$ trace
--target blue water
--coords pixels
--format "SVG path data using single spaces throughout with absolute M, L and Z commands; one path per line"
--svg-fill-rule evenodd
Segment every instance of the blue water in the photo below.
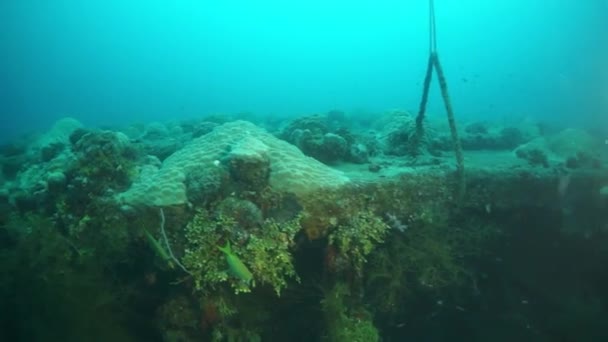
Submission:
M 426 1 L 310 1 L 296 2 L 272 1 L 155 1 L 3 0 L 0 4 L 0 132 L 3 141 L 32 130 L 45 129 L 59 117 L 72 116 L 91 126 L 197 117 L 211 113 L 253 112 L 262 115 L 297 116 L 336 108 L 361 115 L 396 108 L 417 110 L 428 53 L 428 10 Z M 603 0 L 572 1 L 568 0 L 539 1 L 519 0 L 436 0 L 438 48 L 448 80 L 457 118 L 461 120 L 475 119 L 516 120 L 527 116 L 572 125 L 608 127 L 608 3 Z M 436 85 L 430 98 L 429 115 L 444 115 Z

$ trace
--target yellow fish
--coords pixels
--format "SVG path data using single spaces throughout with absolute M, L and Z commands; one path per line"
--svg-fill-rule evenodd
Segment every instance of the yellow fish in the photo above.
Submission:
M 239 257 L 232 252 L 230 246 L 230 242 L 227 242 L 226 246 L 222 247 L 218 246 L 218 249 L 222 251 L 225 254 L 227 263 L 232 274 L 247 284 L 250 285 L 253 279 L 253 275 L 246 266 L 240 259 Z

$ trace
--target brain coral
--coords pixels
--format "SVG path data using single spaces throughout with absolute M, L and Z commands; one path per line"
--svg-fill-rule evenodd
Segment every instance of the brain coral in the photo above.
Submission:
M 165 206 L 185 204 L 188 200 L 185 182 L 190 173 L 218 173 L 214 168 L 228 166 L 238 158 L 262 158 L 270 161 L 269 185 L 276 191 L 293 193 L 299 195 L 329 187 L 338 187 L 350 181 L 342 172 L 333 169 L 305 155 L 296 147 L 274 136 L 251 123 L 244 121 L 235 121 L 218 126 L 210 133 L 193 140 L 188 144 L 165 159 L 160 168 L 149 165 L 142 167 L 138 176 L 129 190 L 118 195 L 116 199 L 125 204 L 135 206 Z

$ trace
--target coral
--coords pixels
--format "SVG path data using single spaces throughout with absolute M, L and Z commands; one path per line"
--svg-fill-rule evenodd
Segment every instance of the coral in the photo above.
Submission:
M 211 132 L 214 128 L 218 126 L 218 124 L 213 122 L 204 121 L 202 122 L 196 123 L 192 128 L 192 138 L 197 138 L 207 134 Z
M 494 225 L 475 219 L 468 218 L 460 224 L 463 228 L 450 227 L 440 221 L 433 224 L 412 224 L 404 234 L 398 234 L 388 240 L 385 247 L 372 254 L 366 268 L 365 282 L 366 294 L 371 305 L 380 312 L 394 314 L 404 309 L 403 304 L 408 298 L 418 296 L 424 292 L 442 293 L 445 289 L 459 285 L 470 278 L 469 272 L 465 269 L 464 260 L 472 258 L 480 258 L 485 257 L 483 247 L 494 241 L 501 235 L 501 231 Z
M 300 199 L 299 203 L 303 208 L 301 224 L 304 232 L 309 240 L 315 240 L 327 236 L 329 230 L 335 228 L 340 221 L 346 219 L 350 214 L 355 212 L 359 208 L 351 200 L 355 197 L 346 188 L 342 190 L 319 192 L 311 194 Z
M 18 174 L 26 164 L 27 159 L 27 155 L 25 153 L 23 154 L 0 156 L 0 164 L 1 174 L 4 181 L 14 180 Z
M 46 181 L 46 188 L 48 192 L 52 195 L 57 195 L 61 193 L 65 190 L 66 183 L 67 181 L 66 176 L 63 172 L 59 171 L 53 171 L 48 173 Z
M 67 236 L 77 248 L 87 251 L 80 256 L 83 257 L 92 258 L 108 264 L 123 262 L 129 252 L 129 245 L 131 238 L 130 222 L 119 212 L 117 207 L 112 202 L 102 198 L 94 198 L 79 204 L 72 201 L 67 202 L 64 196 L 55 206 L 57 211 L 55 218 L 63 231 L 67 231 Z
M 44 146 L 41 148 L 40 153 L 41 160 L 44 162 L 48 162 L 56 157 L 64 150 L 65 146 L 63 143 L 52 143 L 52 144 Z
M 182 295 L 168 299 L 157 311 L 157 319 L 159 323 L 160 329 L 163 335 L 163 340 L 169 342 L 177 342 L 200 341 L 202 337 L 198 326 L 199 322 L 197 309 L 192 300 Z
M 229 163 L 228 167 L 233 179 L 242 189 L 250 191 L 259 191 L 268 186 L 270 175 L 270 166 L 271 162 L 269 156 L 269 146 L 265 144 L 260 140 L 252 137 L 247 137 L 235 144 L 229 153 L 227 159 Z
M 78 139 L 73 139 L 72 151 L 66 151 L 45 164 L 44 185 L 37 193 L 42 194 L 44 200 L 36 204 L 31 210 L 51 212 L 58 227 L 78 249 L 84 251 L 81 256 L 99 260 L 111 264 L 125 258 L 131 238 L 127 220 L 123 217 L 112 199 L 114 191 L 124 190 L 128 186 L 131 171 L 135 162 L 134 153 L 126 136 L 108 131 L 93 131 L 91 132 L 81 132 Z M 56 167 L 51 165 L 67 159 L 71 162 Z M 30 168 L 31 175 L 21 174 L 25 177 L 37 174 L 34 169 Z
M 397 230 L 403 233 L 407 230 L 408 226 L 401 221 L 397 216 L 389 212 L 386 216 L 388 223 L 392 229 Z
M 10 200 L 22 211 L 40 210 L 50 204 L 60 193 L 64 192 L 66 184 L 70 177 L 70 173 L 79 167 L 77 156 L 67 147 L 70 146 L 70 136 L 81 129 L 81 124 L 75 120 L 69 118 L 60 120 L 46 133 L 38 137 L 33 141 L 18 147 L 6 148 L 5 154 L 0 159 L 2 174 L 10 181 L 4 186 L 9 192 Z
M 579 151 L 573 156 L 568 157 L 565 162 L 565 166 L 569 168 L 587 168 L 591 169 L 592 168 L 599 169 L 602 164 L 601 160 L 597 157 L 587 152 Z
M 191 133 L 185 133 L 182 125 L 178 125 L 174 123 L 166 125 L 161 123 L 154 122 L 149 124 L 144 128 L 135 132 L 129 132 L 134 139 L 134 144 L 147 155 L 151 155 L 163 160 L 184 146 L 185 142 L 191 139 Z
M 338 247 L 339 251 L 350 261 L 352 267 L 358 275 L 362 274 L 364 264 L 367 260 L 366 258 L 372 251 L 376 245 L 383 242 L 386 235 L 390 228 L 381 218 L 368 211 L 361 211 L 347 222 L 338 226 L 336 229 L 329 234 L 329 243 Z
M 262 341 L 262 333 L 264 329 L 272 328 L 274 322 L 270 321 L 271 316 L 267 310 L 268 306 L 266 302 L 267 298 L 262 298 L 253 295 L 235 296 L 237 295 L 228 296 L 225 292 L 219 296 L 204 299 L 201 303 L 203 316 L 202 321 L 204 329 L 213 328 L 209 336 L 210 340 L 219 342 L 226 341 Z
M 400 264 L 399 256 L 394 248 L 395 242 L 392 241 L 388 243 L 387 250 L 372 255 L 368 267 L 368 271 L 365 280 L 366 295 L 367 299 L 373 306 L 377 312 L 393 314 L 401 310 L 400 306 L 404 300 L 412 291 L 415 286 L 409 286 L 410 276 L 406 273 L 410 271 L 408 267 Z
M 232 341 L 240 341 L 261 342 L 262 340 L 259 332 L 253 327 L 244 328 L 244 327 L 237 328 L 230 326 L 226 324 L 222 324 L 215 328 L 211 337 L 211 341 L 215 342 Z
M 500 138 L 500 142 L 499 144 L 500 148 L 507 149 L 512 149 L 528 141 L 530 138 L 525 136 L 523 132 L 519 129 L 515 127 L 506 127 L 501 129 L 499 133 Z
M 169 136 L 169 131 L 167 127 L 162 123 L 158 122 L 152 122 L 148 124 L 147 124 L 145 128 L 144 132 L 142 136 L 143 139 L 160 139 L 165 138 Z
M 32 143 L 31 148 L 38 150 L 39 149 L 56 144 L 68 146 L 70 142 L 70 135 L 82 128 L 82 124 L 77 120 L 73 118 L 68 117 L 59 120 L 52 126 L 50 130 L 41 136 Z
M 411 161 L 379 155 L 385 135 L 365 145 L 346 130 L 338 128 L 342 113 L 334 113 L 336 120 L 329 119 L 292 130 L 294 138 L 310 140 L 319 153 L 326 143 L 336 154 L 328 159 L 365 162 L 367 155 L 373 157 L 373 166 L 341 165 L 347 174 L 332 170 L 249 123 L 234 122 L 211 129 L 213 125 L 173 124 L 148 130 L 141 143 L 143 128 L 127 137 L 115 132 L 77 128 L 53 142 L 33 147 L 0 147 L 0 263 L 0 294 L 2 302 L 23 326 L 14 328 L 26 339 L 39 341 L 41 332 L 52 334 L 51 339 L 83 340 L 79 334 L 65 336 L 58 332 L 98 325 L 102 340 L 118 340 L 109 335 L 134 322 L 146 336 L 137 340 L 290 340 L 289 332 L 308 330 L 304 340 L 378 341 L 377 323 L 387 339 L 402 340 L 413 332 L 400 324 L 437 327 L 455 316 L 465 317 L 498 301 L 517 310 L 529 293 L 511 285 L 523 283 L 543 294 L 529 260 L 537 260 L 538 242 L 555 241 L 568 248 L 555 249 L 547 258 L 573 260 L 564 250 L 584 248 L 592 262 L 604 236 L 608 200 L 607 175 L 594 150 L 585 149 L 585 135 L 573 146 L 572 131 L 557 140 L 547 136 L 521 148 L 525 154 L 537 147 L 555 168 L 534 168 L 506 153 L 471 153 L 467 196 L 462 202 L 455 198 L 453 164 L 411 166 Z M 472 143 L 512 145 L 529 138 L 522 129 L 475 125 L 468 129 Z M 227 245 L 252 275 L 240 279 L 227 272 L 229 264 L 218 247 Z M 393 132 L 394 149 L 407 148 L 406 116 L 397 114 Z M 559 196 L 555 186 L 567 167 L 576 169 L 566 195 Z M 426 149 L 441 151 L 451 148 L 449 140 L 429 133 Z M 179 144 L 198 135 L 181 149 L 146 150 L 155 143 L 174 139 Z M 578 226 L 572 246 L 564 228 Z M 165 235 L 158 214 L 160 208 L 168 215 Z M 136 307 L 142 317 L 120 315 L 130 307 Z M 596 274 L 603 264 L 599 262 L 580 274 Z M 165 265 L 183 263 L 189 274 Z M 566 293 L 573 287 L 562 285 L 555 298 Z M 125 301 L 126 294 L 139 297 L 141 302 Z M 589 306 L 586 318 L 598 313 Z M 576 305 L 564 305 L 564 309 L 577 311 Z M 552 285 L 555 277 L 546 276 L 546 284 Z
M 194 205 L 203 206 L 205 203 L 212 202 L 222 195 L 223 192 L 227 192 L 227 187 L 225 186 L 229 178 L 228 171 L 222 167 L 216 167 L 207 169 L 203 168 L 198 168 L 193 170 L 186 176 L 185 183 L 187 199 Z M 150 173 L 155 173 L 153 169 Z
M 410 113 L 405 111 L 393 110 L 382 115 L 378 122 L 380 127 L 379 138 L 380 148 L 384 154 L 391 155 L 403 156 L 411 153 L 409 146 L 411 142 L 410 137 L 414 135 L 415 125 L 414 117 Z
M 324 290 L 324 298 L 321 303 L 326 325 L 326 340 L 334 342 L 367 341 L 372 342 L 380 340 L 378 331 L 373 324 L 371 314 L 362 308 L 346 303 L 346 299 L 350 296 L 350 291 L 347 285 L 343 283 L 337 283 L 329 290 Z
M 486 122 L 475 122 L 466 126 L 465 131 L 462 137 L 462 145 L 465 150 L 510 150 L 530 140 L 518 127 L 509 127 L 493 126 Z
M 475 122 L 467 125 L 466 125 L 464 129 L 465 133 L 472 134 L 487 134 L 489 130 L 488 123 L 484 122 Z
M 186 268 L 190 270 L 194 279 L 196 289 L 201 290 L 217 290 L 219 285 L 228 280 L 227 266 L 225 264 L 225 259 L 216 246 L 220 246 L 224 235 L 229 236 L 231 230 L 235 225 L 234 220 L 221 216 L 216 219 L 211 218 L 207 212 L 203 211 L 199 211 L 188 224 L 185 230 L 185 237 L 187 241 L 182 262 Z M 249 291 L 248 287 L 241 288 L 239 282 L 233 282 L 232 285 L 243 291 Z
M 0 226 L 0 234 L 3 244 L 0 254 L 0 302 L 3 308 L 3 316 L 19 323 L 7 325 L 2 332 L 2 337 L 11 336 L 30 341 L 52 340 L 73 341 L 82 341 L 90 339 L 93 335 L 103 341 L 130 341 L 129 333 L 123 323 L 128 313 L 130 294 L 129 290 L 119 285 L 104 266 L 104 262 L 94 258 L 85 257 L 86 251 L 75 246 L 70 239 L 62 235 L 61 230 L 52 220 L 38 215 L 27 214 L 22 217 L 15 215 L 4 225 Z
M 547 145 L 550 150 L 558 156 L 564 159 L 570 157 L 574 157 L 580 153 L 585 153 L 593 155 L 600 150 L 603 143 L 583 130 L 573 128 L 569 128 L 547 138 Z
M 284 129 L 280 135 L 282 138 L 297 146 L 303 153 L 325 163 L 330 164 L 346 160 L 358 163 L 362 163 L 367 161 L 367 147 L 361 143 L 357 143 L 355 136 L 346 128 L 339 126 L 340 121 L 343 120 L 344 113 L 336 111 L 330 111 L 326 117 L 316 115 L 294 120 Z
M 331 190 L 313 193 L 298 198 L 299 203 L 303 208 L 301 224 L 305 234 L 310 240 L 314 240 L 325 237 L 339 225 L 348 225 L 351 220 L 362 212 L 374 213 L 383 216 L 389 213 L 407 213 L 407 219 L 402 222 L 407 225 L 412 221 L 429 222 L 442 220 L 448 213 L 452 200 L 450 192 L 451 186 L 451 180 L 441 173 L 421 175 L 414 173 L 408 173 L 398 179 L 374 184 L 359 183 Z
M 554 135 L 539 137 L 517 148 L 515 151 L 517 157 L 527 160 L 531 165 L 549 167 L 550 161 L 563 162 L 568 168 L 576 168 L 580 167 L 597 168 L 601 167 L 601 160 L 598 153 L 601 149 L 601 142 L 597 139 L 584 131 L 570 128 L 562 131 Z
M 321 136 L 329 132 L 329 130 L 325 117 L 318 115 L 312 115 L 292 120 L 282 131 L 280 135 L 281 138 L 294 144 L 299 146 L 301 142 L 299 135 L 303 132 L 308 132 L 311 137 Z
M 302 225 L 309 238 L 312 240 L 327 236 L 331 231 L 336 230 L 339 225 L 347 226 L 362 215 L 370 215 L 375 216 L 379 213 L 410 211 L 415 212 L 419 208 L 420 215 L 426 214 L 430 217 L 435 214 L 434 209 L 441 204 L 435 198 L 446 198 L 445 188 L 436 177 L 421 177 L 411 174 L 399 181 L 381 182 L 374 184 L 359 183 L 355 185 L 342 187 L 343 188 L 311 194 L 300 199 L 300 203 L 304 209 Z M 424 190 L 417 192 L 412 189 L 417 187 Z M 372 221 L 382 220 L 379 216 Z M 420 194 L 428 190 L 424 197 Z
M 250 266 L 251 270 L 259 283 L 268 284 L 272 286 L 277 295 L 280 295 L 281 290 L 287 286 L 287 279 L 294 279 L 299 280 L 292 263 L 292 257 L 288 250 L 293 244 L 293 238 L 296 232 L 300 230 L 299 221 L 299 217 L 294 220 L 284 224 L 280 224 L 272 220 L 266 220 L 261 228 L 263 235 L 259 237 L 252 234 L 246 247 L 247 252 L 246 256 Z
M 233 218 L 238 226 L 246 230 L 259 227 L 263 224 L 263 214 L 256 204 L 248 200 L 240 199 L 231 196 L 222 200 L 217 207 L 217 213 L 221 216 Z
M 516 156 L 527 161 L 530 165 L 537 166 L 549 167 L 549 161 L 547 155 L 540 149 L 516 149 Z
M 278 295 L 287 284 L 287 280 L 291 278 L 298 279 L 293 266 L 290 251 L 295 233 L 300 229 L 299 218 L 281 224 L 269 219 L 265 220 L 260 227 L 245 231 L 239 227 L 234 219 L 223 215 L 213 218 L 203 211 L 199 211 L 188 225 L 186 231 L 187 246 L 182 262 L 193 275 L 196 289 L 203 290 L 217 290 L 222 283 L 228 282 L 236 293 L 252 291 L 250 285 L 228 275 L 226 271 L 227 267 L 225 259 L 217 247 L 225 245 L 225 241 L 231 241 L 232 252 L 249 268 L 253 275 L 253 283 L 258 284 L 266 284 L 271 286 Z
M 319 147 L 320 151 L 317 152 L 315 157 L 321 161 L 329 163 L 345 159 L 349 150 L 349 145 L 346 140 L 341 136 L 337 134 L 331 133 L 326 133 L 323 138 Z
M 205 172 L 215 172 L 215 168 L 230 165 L 234 159 L 236 164 L 231 166 L 232 181 L 243 180 L 257 188 L 264 184 L 267 173 L 263 160 L 269 160 L 271 170 L 268 183 L 275 191 L 290 192 L 299 195 L 325 188 L 339 187 L 350 181 L 342 172 L 330 168 L 311 158 L 304 156 L 296 147 L 276 138 L 262 129 L 248 122 L 236 121 L 219 126 L 210 133 L 194 140 L 173 154 L 164 161 L 161 168 L 157 170 L 150 168 L 141 170 L 140 175 L 131 188 L 116 197 L 120 202 L 135 206 L 159 206 L 182 205 L 188 202 L 185 182 L 194 171 L 199 173 L 199 180 Z M 255 161 L 255 172 L 251 173 L 245 168 L 249 163 L 244 163 L 251 155 Z M 230 153 L 236 146 L 238 154 Z M 246 149 L 251 146 L 251 150 Z
M 350 149 L 349 156 L 349 160 L 355 163 L 359 163 L 360 164 L 368 162 L 369 160 L 370 153 L 368 148 L 365 144 L 361 143 L 351 144 Z
M 112 190 L 119 191 L 123 190 L 129 185 L 131 176 L 135 163 L 135 158 L 136 152 L 130 144 L 129 140 L 124 134 L 107 131 L 92 131 L 83 135 L 73 144 L 72 149 L 77 159 L 78 166 L 73 172 L 75 173 L 74 178 L 80 178 L 80 185 L 83 186 L 82 192 L 102 194 L 105 191 Z

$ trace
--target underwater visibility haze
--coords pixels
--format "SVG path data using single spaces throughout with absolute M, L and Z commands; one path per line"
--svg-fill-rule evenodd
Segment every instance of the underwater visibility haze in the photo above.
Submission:
M 0 10 L 0 341 L 362 341 L 519 341 L 550 342 L 608 341 L 608 85 L 608 1 L 440 0 L 398 1 L 148 1 L 4 0 Z
M 163 1 L 9 1 L 0 3 L 0 40 L 2 44 L 1 83 L 1 136 L 13 136 L 33 128 L 43 130 L 60 117 L 73 116 L 90 125 L 159 121 L 196 117 L 211 113 L 252 112 L 261 115 L 295 116 L 332 109 L 374 111 L 396 108 L 414 110 L 418 105 L 428 46 L 428 1 L 315 1 L 286 3 L 279 1 L 231 1 L 224 3 L 188 0 L 171 2 Z M 608 30 L 606 1 L 594 0 L 579 3 L 565 0 L 545 1 L 445 1 L 437 3 L 438 40 L 459 116 L 470 118 L 495 118 L 532 116 L 587 124 L 605 119 L 607 76 L 604 62 L 608 57 L 605 39 Z M 440 101 L 431 101 L 432 112 L 440 115 Z

